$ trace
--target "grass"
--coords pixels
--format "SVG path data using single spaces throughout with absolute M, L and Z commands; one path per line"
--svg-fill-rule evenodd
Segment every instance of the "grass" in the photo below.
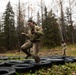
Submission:
M 19 74 L 17 72 L 17 75 L 76 75 L 76 63 L 68 63 L 67 65 L 67 63 L 64 65 L 54 65 L 50 68 L 42 69 L 39 70 L 34 73 L 33 73 L 29 72 L 31 73 Z
M 48 55 L 62 55 L 63 53 L 61 46 L 56 47 L 51 49 L 46 49 L 46 48 L 44 48 L 41 51 L 42 54 L 43 54 L 44 57 L 45 55 L 48 56 Z M 70 44 L 70 45 L 67 45 L 66 54 L 67 56 L 76 56 L 76 44 Z M 49 54 L 47 55 L 47 54 Z M 46 53 L 46 54 L 45 54 Z
M 23 73 L 21 74 L 17 73 L 17 75 L 76 75 L 76 63 L 67 63 L 64 65 L 53 65 L 53 66 L 48 68 L 42 69 L 39 70 L 34 73 L 28 72 L 30 73 Z M 61 50 L 61 46 L 56 47 L 51 49 L 43 48 L 39 51 L 39 56 L 43 56 L 56 55 L 62 55 L 63 53 L 62 48 Z M 76 44 L 70 44 L 72 45 L 67 45 L 66 54 L 68 56 L 72 56 L 76 57 Z M 6 53 L 0 54 L 0 56 L 10 56 L 8 57 L 15 56 L 24 56 L 26 55 L 22 52 L 23 51 L 19 52 L 16 50 L 15 49 L 12 53 L 11 51 Z
M 39 56 L 43 56 L 54 55 L 62 55 L 63 53 L 61 46 L 59 46 L 51 49 L 45 48 L 45 47 L 40 50 L 39 52 Z M 15 56 L 26 56 L 22 51 L 18 52 L 18 50 L 11 50 L 13 51 L 8 51 L 5 53 L 1 53 L 0 56 L 10 56 L 8 57 Z M 70 44 L 72 45 L 67 45 L 66 54 L 68 56 L 76 56 L 76 44 Z

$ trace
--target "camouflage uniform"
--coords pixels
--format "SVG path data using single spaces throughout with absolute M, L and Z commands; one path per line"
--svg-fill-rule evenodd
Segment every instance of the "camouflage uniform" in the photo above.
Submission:
M 28 41 L 24 43 L 21 47 L 22 51 L 28 55 L 29 56 L 31 56 L 30 52 L 28 52 L 28 49 L 32 47 L 33 47 L 33 55 L 37 56 L 39 49 L 39 47 L 42 35 L 43 35 L 43 34 L 42 30 L 43 32 L 42 27 L 37 26 L 35 25 L 34 27 L 29 29 L 28 34 L 25 34 L 25 38 L 26 37 L 30 40 L 26 40 Z M 34 30 L 35 33 L 33 33 Z
M 67 47 L 65 42 L 64 42 L 61 44 L 62 48 L 63 55 L 66 55 L 66 47 Z
M 41 38 L 43 34 L 42 32 L 42 28 L 38 26 L 35 26 L 35 29 L 34 27 L 36 34 L 32 34 L 30 40 L 32 41 L 33 45 L 33 53 L 34 55 L 38 55 L 39 50 L 40 48 L 40 44 Z

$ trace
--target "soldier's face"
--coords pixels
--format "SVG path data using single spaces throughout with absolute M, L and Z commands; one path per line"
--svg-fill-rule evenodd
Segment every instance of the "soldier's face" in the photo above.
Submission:
M 28 24 L 31 28 L 32 27 L 35 25 L 31 22 L 28 22 Z

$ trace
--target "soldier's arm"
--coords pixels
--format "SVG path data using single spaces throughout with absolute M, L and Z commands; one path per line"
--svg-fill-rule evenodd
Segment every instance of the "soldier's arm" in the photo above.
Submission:
M 40 27 L 36 27 L 35 29 L 35 33 L 40 36 L 44 35 L 43 34 L 43 29 Z
M 21 34 L 25 36 L 25 37 L 29 39 L 30 37 L 30 35 L 23 32 Z

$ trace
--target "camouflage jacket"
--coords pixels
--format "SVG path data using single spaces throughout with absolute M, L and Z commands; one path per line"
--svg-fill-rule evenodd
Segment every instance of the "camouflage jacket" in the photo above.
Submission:
M 42 35 L 43 37 L 43 31 L 42 27 L 36 26 L 33 27 L 35 28 L 29 28 L 28 33 L 27 35 L 31 42 L 40 42 L 41 40 Z M 32 31 L 33 29 L 35 33 L 31 33 Z

